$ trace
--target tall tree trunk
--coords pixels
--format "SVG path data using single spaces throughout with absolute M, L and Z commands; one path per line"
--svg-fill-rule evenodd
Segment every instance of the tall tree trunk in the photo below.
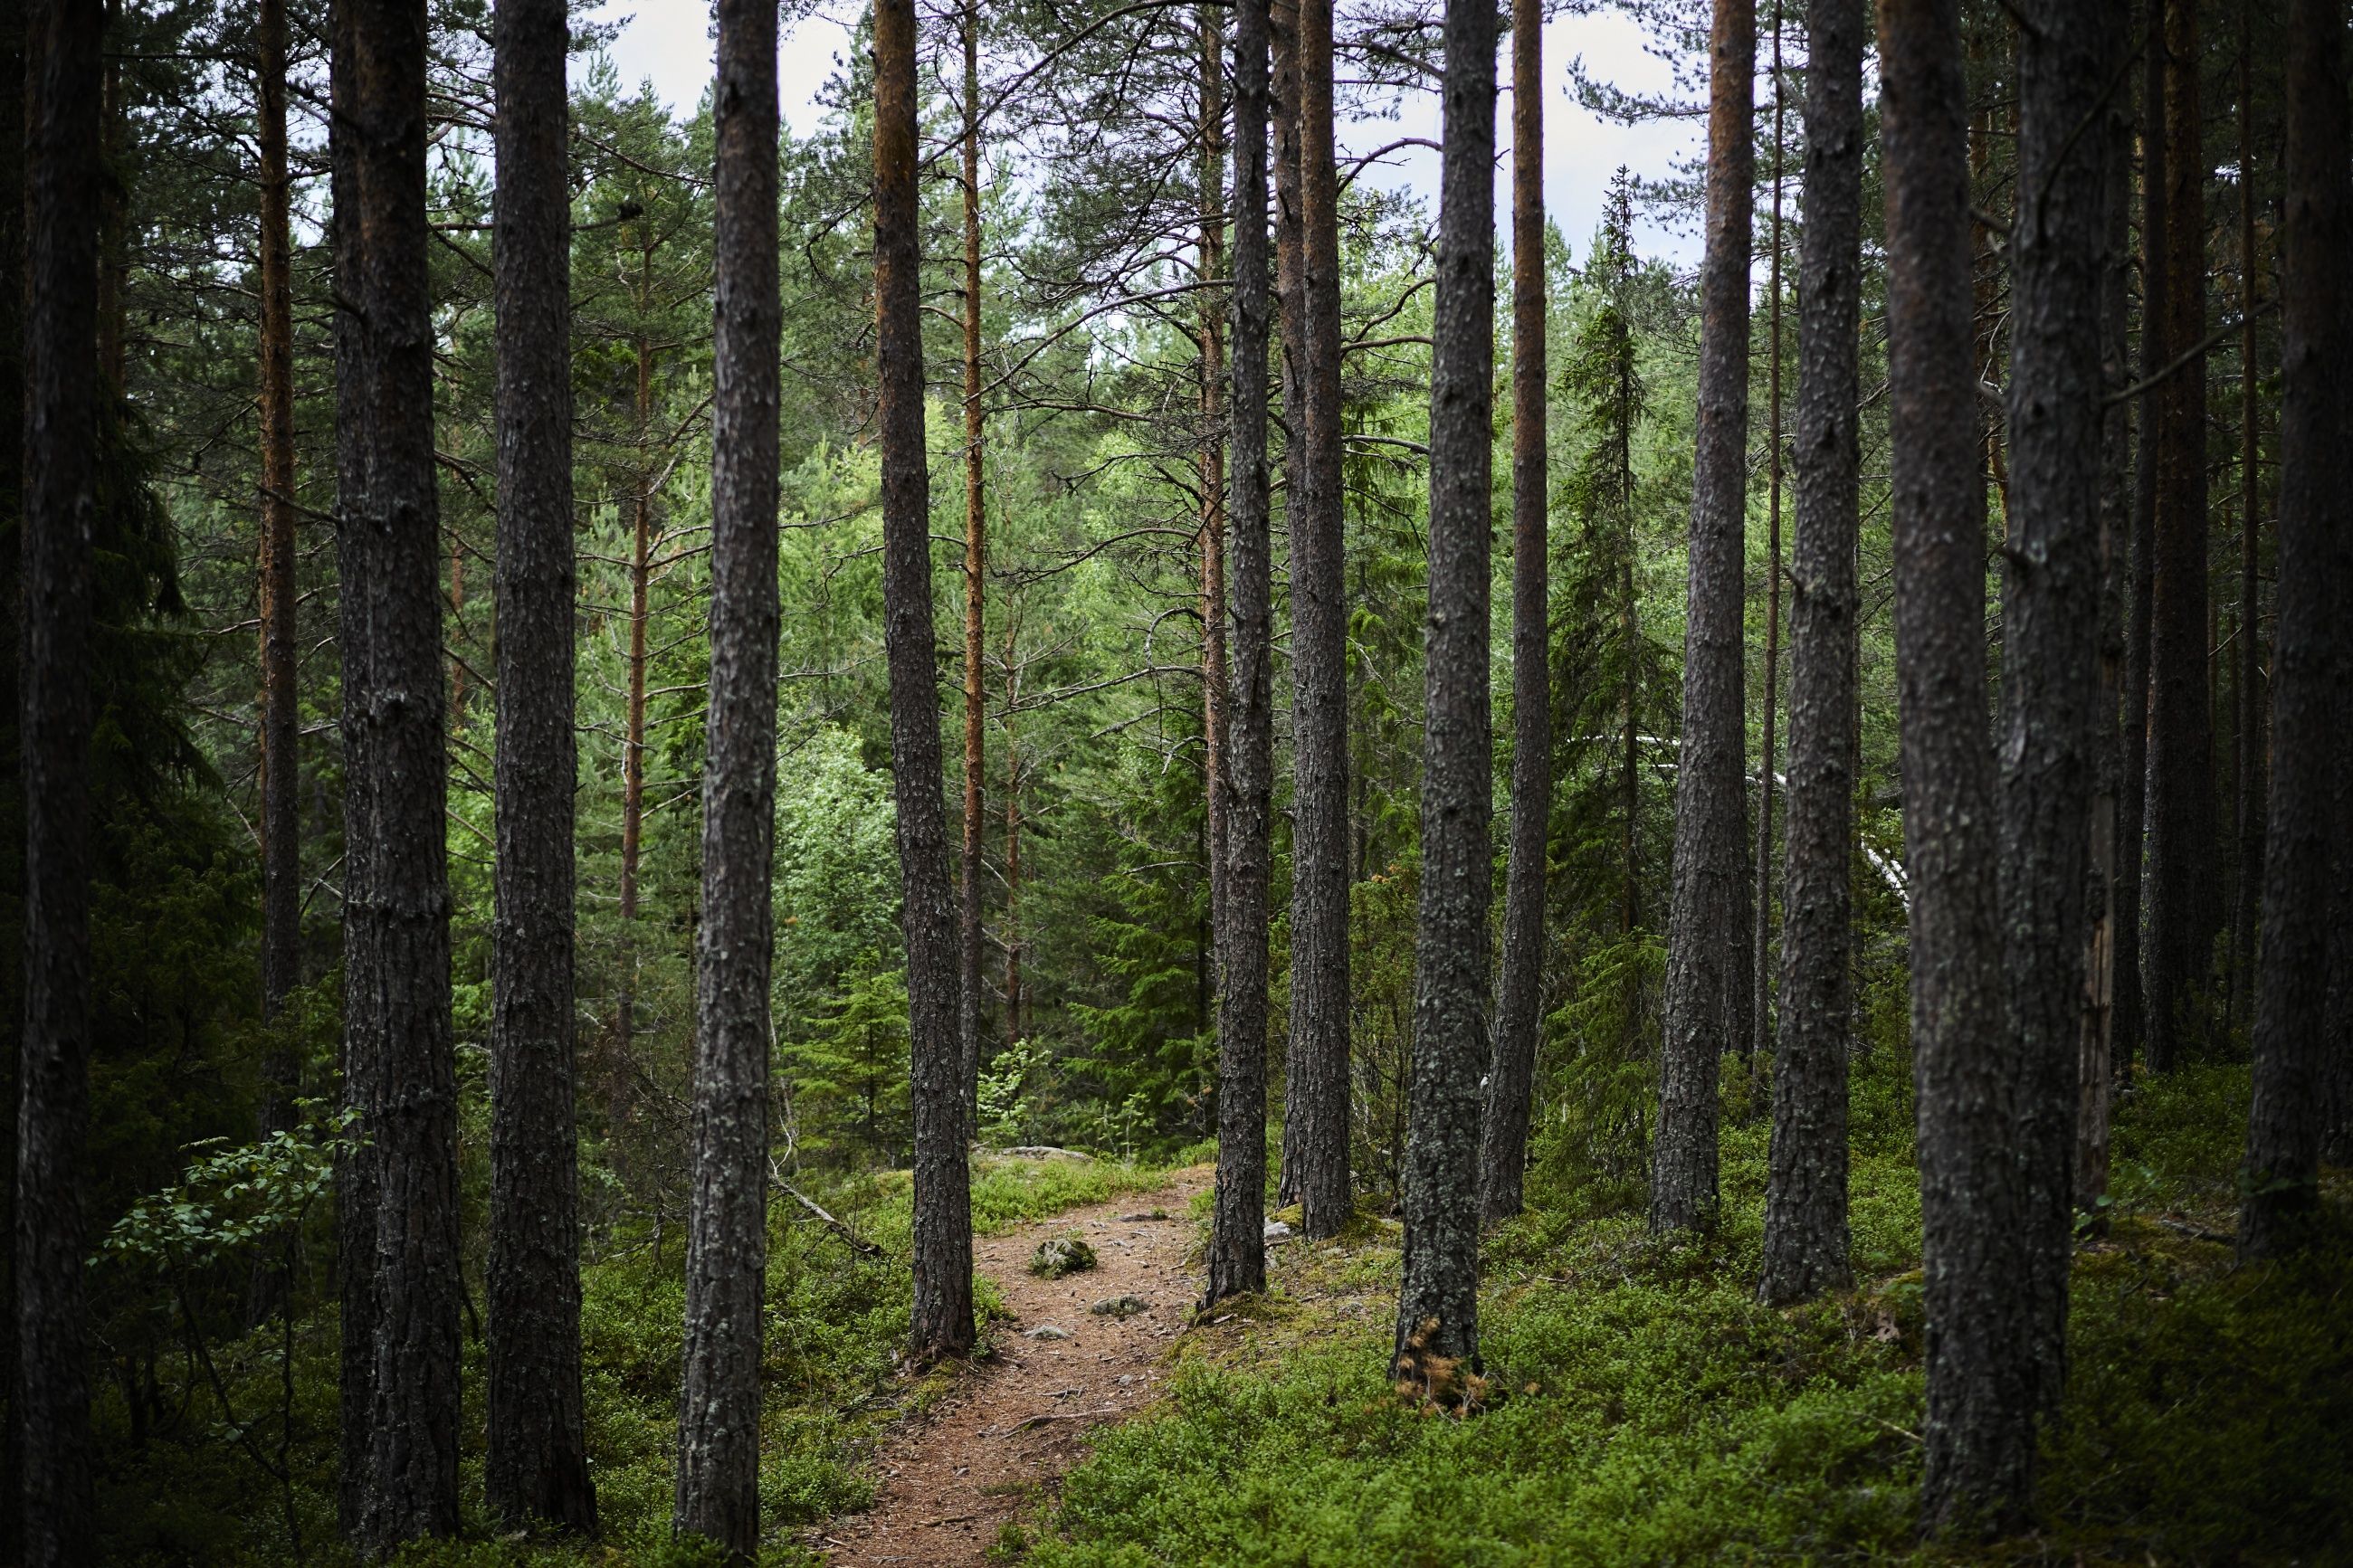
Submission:
M 1650 1213 L 1653 1231 L 1712 1227 L 1718 1208 L 1717 1087 L 1721 1056 L 1746 1044 L 1748 879 L 1746 858 L 1743 613 L 1743 537 L 1748 420 L 1749 281 L 1753 201 L 1754 0 L 1715 0 L 1712 35 L 1705 250 L 1701 279 L 1702 332 L 1689 559 L 1682 751 L 1678 772 L 1660 1105 Z
M 1205 992 L 1214 987 L 1218 956 L 1228 930 L 1223 906 L 1226 844 L 1225 766 L 1228 653 L 1226 626 L 1225 457 L 1221 392 L 1225 374 L 1224 305 L 1210 290 L 1225 278 L 1223 41 L 1220 8 L 1206 5 L 1197 12 L 1200 65 L 1198 281 L 1205 286 L 1198 315 L 1200 447 L 1199 454 L 1201 673 L 1203 687 L 1204 807 L 1211 958 L 1203 977 Z
M 2162 301 L 2167 294 L 2166 234 L 2170 222 L 2166 162 L 2163 26 L 2164 0 L 2145 0 L 2137 19 L 2141 26 L 2142 79 L 2138 126 L 2141 184 L 2139 396 L 2135 408 L 2137 428 L 2131 518 L 2130 581 L 2122 707 L 2111 1049 L 2111 1072 L 2121 1081 L 2137 1057 L 2145 1057 L 2149 993 L 2143 937 L 2149 822 L 2148 761 L 2159 457 L 2163 447 L 2163 384 L 2158 374 L 2169 358 Z
M 632 477 L 632 532 L 622 767 L 621 839 L 617 900 L 621 945 L 610 1117 L 614 1132 L 626 1129 L 635 1071 L 634 1029 L 638 966 L 637 922 L 643 836 L 647 738 L 648 644 L 652 543 L 652 476 L 649 441 L 652 391 L 653 347 L 642 325 L 635 335 L 636 385 L 635 419 L 637 466 Z M 640 250 L 641 265 L 638 308 L 641 315 L 650 308 L 650 222 L 645 229 L 649 243 Z
M 913 0 L 879 0 L 875 7 L 876 245 L 884 539 L 885 627 L 911 1015 L 915 1141 L 913 1345 L 917 1356 L 962 1355 L 973 1345 L 972 1256 L 967 1154 L 954 1012 L 956 953 L 942 796 L 923 421 L 916 151 L 916 26 Z
M 1019 711 L 1016 627 L 1008 621 L 1005 642 L 1006 700 L 1001 717 L 1005 752 L 1005 811 L 1003 826 L 1006 902 L 1003 932 L 1005 957 L 1004 1005 L 1005 1030 L 1008 1047 L 1018 1045 L 1024 1035 L 1022 1021 L 1023 990 L 1021 958 L 1024 940 L 1020 925 L 1021 863 L 1021 762 L 1016 721 Z
M 2301 1225 L 2318 1206 L 2326 1052 L 2348 1047 L 2324 1032 L 2328 984 L 2333 732 L 2347 668 L 2342 598 L 2348 585 L 2347 476 L 2343 445 L 2350 316 L 2342 272 L 2348 218 L 2347 89 L 2341 66 L 2345 21 L 2341 0 L 2291 0 L 2285 74 L 2287 101 L 2286 208 L 2283 244 L 2284 340 L 2278 527 L 2277 738 L 2271 793 L 2253 1081 L 2239 1237 L 2242 1258 L 2274 1256 L 2296 1244 Z
M 2055 1413 L 2064 1381 L 2067 1287 L 2074 1190 L 2073 1152 L 2084 967 L 2085 887 L 2098 742 L 2104 265 L 2108 226 L 2106 142 L 2084 129 L 2098 123 L 2126 16 L 2117 0 L 2044 0 L 2020 32 L 2019 188 L 2022 193 L 2011 235 L 2010 360 L 2008 394 L 2010 507 L 2003 594 L 2005 639 L 2001 799 L 2003 966 L 2011 1051 L 2018 1053 L 2016 1153 L 2023 1173 L 2022 1247 L 2031 1317 L 2024 1350 L 2043 1411 Z
M 341 723 L 344 771 L 343 960 L 344 1014 L 339 1061 L 343 1110 L 357 1127 L 372 1117 L 377 1066 L 385 1047 L 385 1019 L 375 1008 L 353 1003 L 376 994 L 379 954 L 359 913 L 372 903 L 375 858 L 374 730 L 364 721 L 365 704 L 375 685 L 367 587 L 380 570 L 375 533 L 367 525 L 369 335 L 365 326 L 358 73 L 357 7 L 348 0 L 331 6 L 331 144 L 335 317 L 335 416 Z M 377 1302 L 375 1257 L 380 1201 L 380 1152 L 366 1140 L 345 1140 L 336 1157 L 340 1360 L 339 1528 L 350 1540 L 361 1539 L 369 1478 Z
M 24 416 L 21 534 L 21 775 L 25 813 L 23 1029 L 18 1070 L 14 1258 L 18 1359 L 9 1416 L 20 1429 L 22 1562 L 38 1568 L 73 1568 L 94 1559 L 81 1171 L 88 1122 L 90 984 L 89 756 L 93 713 L 90 678 L 96 498 L 98 247 L 90 194 L 97 185 L 101 13 L 97 4 L 36 0 L 26 13 Z
M 1272 147 L 1273 260 L 1274 310 L 1281 333 L 1276 354 L 1284 432 L 1285 518 L 1292 538 L 1292 575 L 1296 578 L 1301 496 L 1313 490 L 1313 478 L 1305 475 L 1303 428 L 1307 359 L 1299 93 L 1299 0 L 1270 0 L 1270 128 Z M 1293 997 L 1284 1058 L 1284 1100 L 1277 1200 L 1285 1206 L 1300 1202 L 1300 1133 L 1313 1113 L 1314 1087 L 1303 1054 L 1310 1037 L 1297 1016 L 1301 952 L 1294 935 L 1291 958 Z M 1296 926 L 1303 885 L 1297 874 L 1299 822 L 1297 795 L 1296 718 L 1294 713 L 1293 891 L 1293 921 Z M 1293 592 L 1292 654 L 1294 710 L 1298 702 L 1299 602 Z
M 1229 401 L 1232 619 L 1222 798 L 1226 832 L 1219 1007 L 1219 1147 L 1206 1302 L 1262 1290 L 1271 780 L 1271 554 L 1267 447 L 1267 363 L 1269 342 L 1267 168 L 1269 20 L 1267 0 L 1237 0 L 1233 45 L 1234 149 L 1231 321 L 1232 377 Z
M 1491 886 L 1492 731 L 1489 687 L 1495 70 L 1495 9 L 1490 0 L 1450 0 L 1445 15 L 1441 187 L 1431 362 L 1429 611 L 1425 632 L 1427 736 L 1421 803 L 1423 858 L 1416 937 L 1413 1064 L 1403 1185 L 1404 1258 L 1395 1342 L 1395 1375 L 1441 1404 L 1463 1397 L 1453 1365 L 1477 1371 L 1480 1085 L 1487 1068 L 1486 997 Z
M 2131 525 L 2130 409 L 2124 402 L 2105 402 L 2101 433 L 2099 661 L 2090 847 L 2086 868 L 2086 954 L 2077 1068 L 2074 1206 L 2098 1222 L 2108 1177 L 2118 946 L 2123 747 L 2120 706 L 2126 683 Z M 2129 223 L 2133 151 L 2132 114 L 2127 96 L 2110 88 L 2102 110 L 2105 163 L 2104 194 L 2105 235 L 2100 308 L 2102 384 L 2106 388 L 2128 384 Z M 2129 0 L 2106 15 L 2128 43 L 2131 19 Z
M 1286 413 L 1291 421 L 1289 496 L 1294 755 L 1291 1049 L 1286 1121 L 1304 1235 L 1335 1236 L 1351 1213 L 1346 688 L 1340 404 L 1340 287 L 1334 117 L 1333 0 L 1297 0 L 1294 68 L 1300 227 L 1299 330 L 1295 350 L 1287 332 Z
M 1912 1008 L 1929 1344 L 1923 1517 L 1933 1531 L 2014 1523 L 2024 1512 L 2031 1483 L 2033 1389 L 2017 1362 L 2027 1319 L 2017 1279 L 2014 1084 L 2004 1062 L 1994 826 L 1994 775 L 1987 718 L 1982 503 L 1972 324 L 1966 107 L 1957 0 L 1881 0 L 1878 13 L 1887 210 L 1893 533 L 1905 828 L 1912 880 Z
M 1783 431 L 1783 270 L 1784 99 L 1782 49 L 1783 0 L 1773 0 L 1772 50 L 1772 150 L 1768 280 L 1768 404 L 1767 419 L 1768 545 L 1767 563 L 1767 617 L 1760 723 L 1761 740 L 1749 980 L 1754 990 L 1749 1008 L 1751 1031 L 1744 1042 L 1750 1079 L 1773 1056 L 1772 980 L 1770 963 L 1777 711 L 1782 562 Z
M 1504 940 L 1496 991 L 1494 1047 L 1484 1120 L 1481 1206 L 1485 1220 L 1504 1220 L 1520 1212 L 1541 1014 L 1546 857 L 1551 792 L 1551 724 L 1548 650 L 1548 560 L 1546 437 L 1546 300 L 1542 174 L 1543 100 L 1541 0 L 1514 0 L 1512 15 L 1513 435 L 1513 658 L 1514 742 Z
M 2264 855 L 2263 816 L 2264 744 L 2259 567 L 2261 528 L 2256 307 L 2260 280 L 2257 269 L 2252 77 L 2252 0 L 2242 0 L 2240 7 L 2238 167 L 2242 314 L 2240 351 L 2240 471 L 2242 527 L 2237 635 L 2233 658 L 2236 711 L 2233 781 L 2237 859 L 2230 970 L 2230 1026 L 2234 1029 L 2251 1015 L 2255 981 L 2257 913 L 2261 905 Z
M 711 663 L 703 790 L 702 911 L 697 934 L 697 1019 L 683 1373 L 672 1530 L 714 1542 L 734 1561 L 749 1563 L 761 1535 L 758 1489 L 765 1264 L 778 636 L 776 518 L 779 390 L 777 10 L 765 0 L 720 0 L 715 85 L 715 353 L 712 410 Z
M 295 453 L 292 398 L 291 272 L 286 95 L 287 20 L 284 0 L 260 0 L 257 23 L 257 136 L 259 156 L 259 414 L 261 460 L 259 592 L 261 704 L 259 760 L 262 858 L 262 1000 L 265 1019 L 274 1019 L 300 979 L 300 866 L 296 641 Z M 269 1064 L 273 1095 L 280 1107 L 290 1105 L 299 1065 L 281 1053 Z
M 1810 0 L 1799 298 L 1799 366 L 1789 689 L 1789 749 L 1778 1054 L 1776 1062 L 1761 1298 L 1778 1303 L 1800 1300 L 1848 1283 L 1847 1068 L 1852 1013 L 1851 883 L 1855 766 L 1850 715 L 1855 700 L 1856 545 L 1859 522 L 1857 393 L 1864 9 L 1862 0 Z
M 961 19 L 964 77 L 963 178 L 964 302 L 963 342 L 965 512 L 964 576 L 964 788 L 959 897 L 959 1095 L 963 1098 L 967 1138 L 977 1133 L 977 1080 L 981 1052 L 985 770 L 985 459 L 981 365 L 980 85 L 978 63 L 979 9 L 976 0 L 965 0 Z
M 568 30 L 564 0 L 499 0 L 495 65 L 497 182 L 494 205 L 500 499 L 497 566 L 496 918 L 492 932 L 491 1227 L 487 1277 L 488 1448 L 484 1479 L 491 1508 L 512 1523 L 541 1521 L 587 1532 L 596 1526 L 583 1417 L 575 1071 L 575 612 L 566 66 Z
M 2177 1066 L 2203 1040 L 2208 1023 L 2211 939 L 2218 927 L 2208 633 L 2205 356 L 2194 351 L 2205 337 L 2204 174 L 2199 79 L 2202 61 L 2197 0 L 2166 0 L 2164 79 L 2167 202 L 2165 292 L 2148 297 L 2164 315 L 2166 341 L 2185 362 L 2166 376 L 2157 398 L 2160 414 L 2152 616 L 2147 1029 L 2148 1066 L 2160 1072 Z
M 361 508 L 344 522 L 367 537 L 364 574 L 345 579 L 345 595 L 359 598 L 360 682 L 345 681 L 346 726 L 360 732 L 353 752 L 370 779 L 363 796 L 367 877 L 356 899 L 346 886 L 346 949 L 364 955 L 346 980 L 346 1021 L 375 1051 L 364 1079 L 369 1100 L 356 1131 L 375 1147 L 379 1216 L 375 1230 L 375 1331 L 367 1458 L 358 1535 L 365 1548 L 380 1553 L 414 1538 L 455 1534 L 459 1522 L 460 1258 L 458 1234 L 457 1096 L 451 1020 L 439 532 L 434 451 L 433 350 L 426 187 L 427 18 L 422 0 L 349 0 L 354 212 L 363 228 L 353 300 L 361 313 L 359 434 L 365 475 Z

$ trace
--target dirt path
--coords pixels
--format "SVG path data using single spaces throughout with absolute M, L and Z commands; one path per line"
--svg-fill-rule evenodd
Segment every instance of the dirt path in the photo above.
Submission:
M 1058 1477 L 1085 1456 L 1090 1432 L 1147 1404 L 1165 1373 L 1164 1355 L 1201 1288 L 1186 1269 L 1194 1230 L 1187 1221 L 1187 1203 L 1211 1183 L 1209 1166 L 1181 1171 L 1160 1191 L 1120 1198 L 976 1242 L 976 1269 L 997 1283 L 1015 1321 L 996 1330 L 997 1359 L 973 1367 L 937 1407 L 888 1436 L 878 1454 L 878 1497 L 871 1511 L 830 1521 L 815 1542 L 837 1568 L 871 1564 L 976 1565 L 1036 1485 Z M 1067 1231 L 1079 1233 L 1095 1250 L 1099 1267 L 1052 1280 L 1032 1277 L 1026 1265 L 1041 1240 Z M 1092 1304 L 1122 1297 L 1139 1298 L 1145 1310 L 1124 1317 L 1091 1312 Z

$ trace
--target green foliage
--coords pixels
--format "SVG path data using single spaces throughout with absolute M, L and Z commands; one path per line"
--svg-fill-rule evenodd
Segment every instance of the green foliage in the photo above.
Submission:
M 1725 1148 L 1725 1226 L 1712 1242 L 1650 1238 L 1638 1216 L 1541 1206 L 1490 1238 L 1481 1321 L 1492 1407 L 1463 1420 L 1397 1400 L 1383 1376 L 1397 1259 L 1393 1240 L 1286 1252 L 1276 1302 L 1228 1352 L 1207 1345 L 1187 1355 L 1164 1406 L 1101 1437 L 1025 1561 L 1040 1564 L 1617 1563 L 1944 1558 L 1915 1534 L 1923 1395 L 1916 1179 L 1912 1167 L 1906 1064 L 1883 1056 L 1856 1076 L 1853 1191 L 1857 1289 L 1783 1311 L 1755 1301 L 1767 1131 L 1735 1126 Z M 2341 1287 L 2350 1230 L 2339 1208 L 2330 1248 L 2295 1264 L 2233 1271 L 2225 1250 L 2137 1220 L 2076 1258 L 2068 1409 L 2047 1440 L 2040 1561 L 2327 1560 L 2353 1506 L 2353 1482 L 2337 1437 L 2353 1419 L 2353 1304 Z M 2183 1139 L 2189 1126 L 2225 1127 L 2245 1094 L 2245 1073 L 2173 1078 L 2126 1108 L 2117 1134 L 2168 1152 L 2152 1178 L 2173 1203 L 2226 1179 L 2236 1154 Z

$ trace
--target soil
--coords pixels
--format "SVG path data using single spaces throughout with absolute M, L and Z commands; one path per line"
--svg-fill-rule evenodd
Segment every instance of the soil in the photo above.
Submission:
M 1212 1182 L 1210 1166 L 1181 1171 L 1158 1192 L 1128 1195 L 976 1242 L 976 1269 L 996 1283 L 1014 1321 L 994 1326 L 995 1356 L 974 1363 L 939 1403 L 885 1438 L 877 1455 L 877 1499 L 870 1512 L 831 1520 L 811 1541 L 837 1568 L 892 1563 L 957 1568 L 981 1564 L 1003 1525 L 1086 1455 L 1093 1430 L 1123 1418 L 1153 1400 L 1166 1373 L 1167 1352 L 1202 1287 L 1187 1267 L 1195 1237 L 1187 1205 Z M 1042 1240 L 1074 1232 L 1094 1247 L 1098 1267 L 1050 1279 L 1030 1275 L 1027 1262 Z M 1134 1297 L 1145 1306 L 1124 1316 L 1090 1311 L 1092 1303 Z M 1069 1338 L 1029 1337 L 1046 1327 L 1065 1331 Z

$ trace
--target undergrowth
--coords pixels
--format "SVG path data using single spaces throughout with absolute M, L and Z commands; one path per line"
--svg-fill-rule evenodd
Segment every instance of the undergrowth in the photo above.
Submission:
M 839 1181 L 816 1194 L 855 1236 L 881 1250 L 860 1254 L 788 1200 L 771 1205 L 760 1492 L 765 1521 L 763 1568 L 815 1561 L 795 1540 L 804 1527 L 872 1501 L 868 1459 L 876 1432 L 902 1411 L 919 1407 L 944 1386 L 945 1373 L 912 1380 L 901 1375 L 901 1352 L 909 1329 L 909 1183 L 903 1172 Z M 699 1568 L 698 1547 L 670 1541 L 684 1299 L 682 1240 L 674 1226 L 659 1242 L 651 1233 L 600 1238 L 582 1268 L 586 1416 L 603 1538 L 596 1545 L 503 1534 L 487 1514 L 480 1487 L 482 1345 L 470 1316 L 464 1333 L 466 1447 L 463 1538 L 409 1548 L 394 1560 L 408 1568 L 552 1568 L 586 1563 Z M 294 1334 L 292 1427 L 280 1479 L 236 1442 L 214 1397 L 191 1398 L 169 1430 L 131 1431 L 121 1397 L 101 1386 L 96 1411 L 104 1560 L 140 1568 L 301 1563 L 343 1568 L 355 1561 L 335 1536 L 337 1324 L 330 1310 L 302 1320 Z M 1166 1183 L 1166 1168 L 1070 1158 L 1015 1159 L 982 1154 L 973 1167 L 976 1228 L 987 1235 Z M 212 1352 L 237 1420 L 258 1434 L 260 1460 L 277 1461 L 281 1342 L 275 1325 Z M 994 1290 L 978 1292 L 984 1317 L 997 1310 Z
M 1756 1303 L 1768 1128 L 1758 1119 L 1733 1121 L 1724 1136 L 1724 1225 L 1708 1242 L 1653 1240 L 1620 1193 L 1591 1190 L 1541 1152 L 1530 1214 L 1489 1239 L 1481 1320 L 1492 1406 L 1464 1420 L 1399 1402 L 1382 1373 L 1392 1329 L 1398 1244 L 1393 1225 L 1375 1221 L 1355 1239 L 1280 1247 L 1271 1296 L 1187 1337 L 1170 1394 L 1156 1411 L 1102 1436 L 1092 1459 L 1066 1477 L 1056 1510 L 1023 1533 L 1021 1560 L 1046 1568 L 1140 1568 L 1143 1564 L 1608 1564 L 1954 1558 L 1970 1554 L 1917 1540 L 1923 1394 L 1917 1190 L 1904 1063 L 1863 1067 L 1855 1084 L 1852 1195 L 1856 1288 L 1786 1311 Z M 2069 1405 L 2047 1443 L 2038 1535 L 1976 1556 L 2085 1563 L 2353 1561 L 2353 1309 L 2340 1191 L 2332 1241 L 2295 1265 L 2236 1269 L 2218 1236 L 2230 1229 L 2247 1086 L 2244 1068 L 2206 1068 L 2147 1085 L 2126 1098 L 2116 1131 L 2117 1197 L 2106 1237 L 2086 1241 L 2075 1258 Z

